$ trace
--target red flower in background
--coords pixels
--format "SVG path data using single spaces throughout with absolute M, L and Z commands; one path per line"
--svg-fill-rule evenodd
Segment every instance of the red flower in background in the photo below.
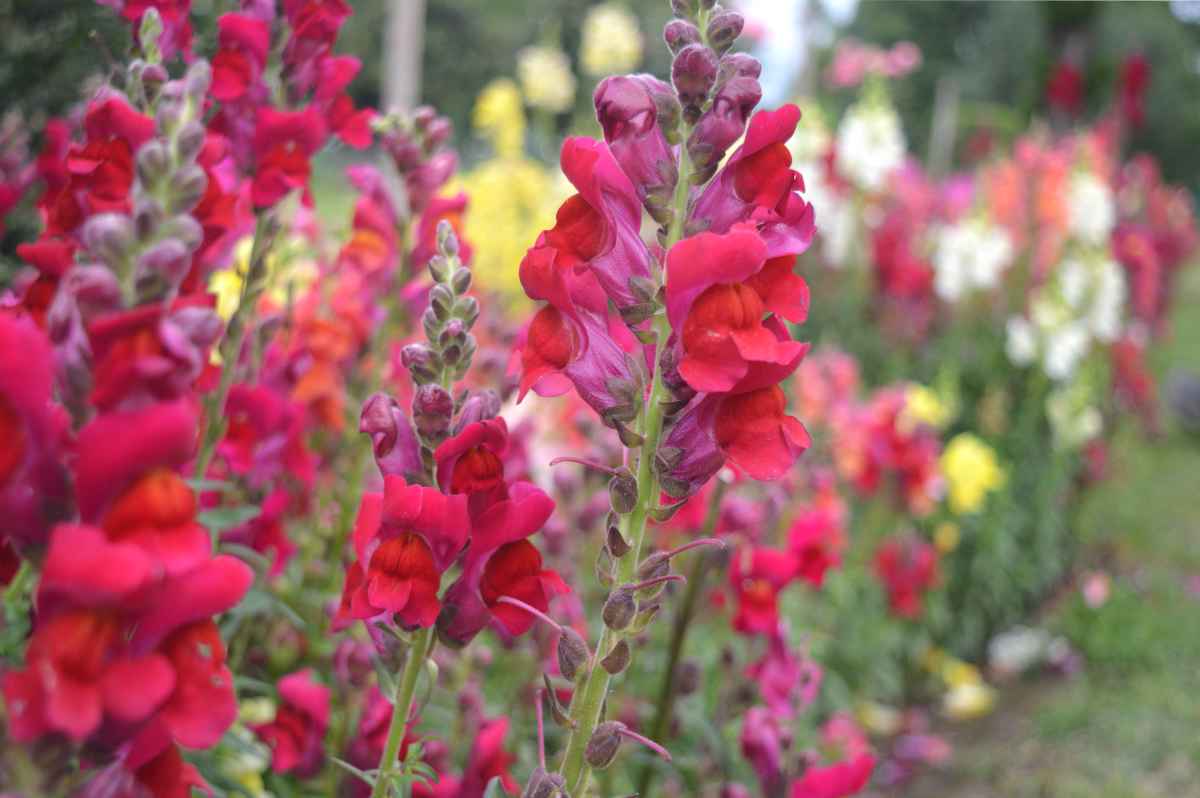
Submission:
M 212 60 L 212 81 L 210 91 L 213 97 L 222 102 L 233 102 L 241 99 L 259 82 L 269 54 L 270 42 L 270 29 L 266 22 L 246 14 L 226 13 L 218 19 L 218 50 Z
M 939 574 L 937 550 L 929 543 L 914 536 L 906 536 L 887 540 L 880 545 L 875 555 L 874 572 L 885 589 L 892 613 L 902 618 L 915 619 L 922 613 L 922 599 L 925 592 L 936 584 Z
M 311 204 L 308 186 L 310 171 L 310 158 L 324 143 L 327 135 L 325 120 L 317 110 L 311 107 L 296 111 L 278 111 L 269 107 L 260 107 L 257 112 L 253 143 L 255 170 L 251 193 L 255 207 L 273 206 L 294 190 L 302 191 L 306 203 Z
M 786 396 L 778 386 L 773 385 L 750 392 L 717 398 L 713 412 L 712 431 L 714 440 L 720 449 L 731 461 L 754 479 L 763 480 L 777 479 L 788 470 L 803 451 L 809 447 L 811 440 L 803 425 L 785 412 Z
M 331 690 L 315 680 L 312 669 L 304 669 L 281 678 L 278 683 L 280 702 L 273 722 L 254 726 L 253 731 L 273 750 L 271 769 L 278 773 L 293 773 L 302 778 L 311 776 L 320 771 L 324 757 L 324 738 L 329 722 Z
M 1141 127 L 1145 121 L 1144 103 L 1151 76 L 1151 65 L 1143 53 L 1135 53 L 1126 57 L 1121 66 L 1119 92 L 1121 113 L 1127 123 L 1134 127 Z
M 830 765 L 809 768 L 800 779 L 791 784 L 790 798 L 846 798 L 857 794 L 863 790 L 870 778 L 875 766 L 875 757 L 869 753 L 860 753 L 852 758 Z
M 733 625 L 737 631 L 747 634 L 773 635 L 779 627 L 778 594 L 796 578 L 796 563 L 790 552 L 766 547 L 755 547 L 736 552 L 731 562 L 730 581 L 737 604 Z
M 1084 93 L 1083 75 L 1077 67 L 1068 61 L 1061 61 L 1056 64 L 1049 77 L 1046 88 L 1046 100 L 1051 108 L 1071 116 L 1077 115 L 1082 109 Z
M 798 514 L 788 532 L 788 547 L 796 562 L 797 576 L 817 589 L 821 589 L 827 570 L 840 566 L 842 553 L 846 546 L 845 534 L 835 513 L 827 509 L 810 509 Z

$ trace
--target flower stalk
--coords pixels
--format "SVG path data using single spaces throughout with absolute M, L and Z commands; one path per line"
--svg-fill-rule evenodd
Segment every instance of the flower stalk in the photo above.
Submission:
M 429 626 L 416 633 L 405 660 L 396 694 L 393 698 L 393 710 L 383 754 L 371 795 L 372 798 L 384 798 L 389 795 L 401 745 L 404 739 L 415 696 L 415 690 L 420 674 L 433 649 L 435 637 L 435 627 Z

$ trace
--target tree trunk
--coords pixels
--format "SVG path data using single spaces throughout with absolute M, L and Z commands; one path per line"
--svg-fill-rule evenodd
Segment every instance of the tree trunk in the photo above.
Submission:
M 394 108 L 411 110 L 418 104 L 420 96 L 421 72 L 424 32 L 425 0 L 389 0 L 384 45 L 384 69 L 382 91 L 384 111 Z

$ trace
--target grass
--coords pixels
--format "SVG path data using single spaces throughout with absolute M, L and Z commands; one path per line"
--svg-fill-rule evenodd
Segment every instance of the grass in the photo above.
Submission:
M 1038 622 L 1068 637 L 1085 661 L 1083 672 L 1071 679 L 1045 677 L 1004 688 L 998 710 L 987 718 L 945 730 L 956 754 L 943 770 L 926 772 L 894 795 L 951 798 L 1189 798 L 1200 795 L 1200 598 L 1188 591 L 1187 580 L 1200 573 L 1200 441 L 1170 426 L 1162 439 L 1148 440 L 1132 420 L 1125 420 L 1115 434 L 1110 452 L 1111 477 L 1087 495 L 1077 531 L 1083 543 L 1081 569 L 1102 568 L 1113 577 L 1112 595 L 1099 609 L 1088 608 L 1074 589 L 1053 601 Z M 1191 270 L 1177 299 L 1172 337 L 1155 352 L 1155 368 L 1161 379 L 1173 367 L 1200 371 L 1200 272 Z

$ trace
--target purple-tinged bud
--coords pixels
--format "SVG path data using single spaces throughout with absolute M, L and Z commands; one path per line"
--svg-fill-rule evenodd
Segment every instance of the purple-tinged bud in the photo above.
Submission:
M 81 235 L 85 248 L 95 256 L 111 266 L 116 266 L 127 258 L 134 244 L 134 228 L 128 216 L 117 213 L 101 213 L 90 217 L 84 224 Z
M 77 264 L 68 271 L 64 277 L 65 294 L 71 295 L 84 318 L 118 310 L 121 300 L 121 287 L 115 273 L 107 267 L 93 263 L 89 264 Z
M 638 488 L 637 481 L 627 469 L 623 469 L 613 476 L 608 487 L 611 506 L 615 512 L 623 515 L 633 512 L 638 500 Z
M 748 77 L 733 77 L 722 85 L 717 92 L 710 107 L 700 118 L 687 142 L 688 153 L 696 169 L 691 181 L 701 184 L 711 178 L 729 146 L 733 144 L 743 133 L 750 114 L 761 98 L 761 87 L 756 79 Z
M 440 441 L 448 433 L 452 417 L 454 404 L 451 395 L 439 385 L 429 384 L 418 387 L 413 402 L 413 413 L 415 426 L 422 439 L 426 441 Z
M 672 81 L 682 106 L 684 119 L 690 124 L 695 122 L 699 117 L 701 110 L 716 79 L 718 64 L 717 56 L 709 49 L 699 44 L 693 44 L 685 47 L 676 55 L 672 65 Z
M 499 414 L 501 405 L 499 396 L 491 388 L 470 396 L 463 405 L 458 417 L 455 430 L 456 434 L 468 425 L 475 422 L 493 418 Z
M 178 135 L 176 141 L 176 150 L 179 160 L 189 163 L 194 162 L 204 145 L 206 133 L 205 129 L 200 122 L 193 120 L 184 125 Z
M 589 766 L 601 771 L 611 765 L 617 755 L 623 738 L 621 732 L 625 725 L 617 721 L 608 721 L 597 725 L 585 748 L 585 758 Z
M 189 211 L 194 208 L 204 195 L 208 181 L 204 170 L 196 164 L 189 164 L 178 171 L 172 180 L 171 189 L 172 194 L 167 210 L 171 213 L 181 213 Z
M 669 211 L 678 175 L 675 152 L 670 142 L 672 138 L 678 139 L 678 126 L 681 110 L 674 92 L 670 86 L 649 75 L 607 77 L 598 86 L 594 96 L 594 103 L 606 142 L 622 170 L 634 185 L 641 200 L 657 222 L 666 223 L 665 213 Z
M 748 53 L 728 53 L 721 58 L 718 73 L 718 82 L 722 84 L 732 77 L 743 77 L 759 79 L 762 69 L 761 62 Z
M 677 691 L 680 696 L 685 696 L 693 693 L 698 689 L 700 681 L 701 670 L 697 662 L 692 659 L 686 659 L 678 666 L 676 674 L 677 686 Z
M 189 252 L 194 252 L 203 243 L 204 231 L 200 224 L 189 214 L 179 214 L 169 218 L 162 222 L 159 232 L 160 236 L 177 239 Z
M 204 307 L 183 307 L 173 312 L 164 320 L 162 336 L 168 350 L 178 358 L 191 361 L 199 374 L 206 360 L 207 350 L 220 339 L 225 324 L 213 309 Z
M 606 547 L 613 557 L 618 559 L 622 557 L 631 550 L 631 546 L 625 539 L 619 528 L 619 516 L 611 511 L 606 519 Z
M 455 317 L 461 319 L 468 328 L 472 327 L 479 316 L 480 309 L 477 298 L 470 296 L 461 298 L 455 305 L 454 312 Z
M 700 11 L 711 11 L 716 5 L 717 0 L 698 0 L 699 6 Z
M 159 280 L 166 285 L 175 286 L 186 276 L 191 264 L 190 252 L 180 240 L 169 238 L 158 242 L 145 251 L 137 260 L 136 271 L 139 282 L 146 279 Z
M 566 626 L 560 626 L 560 634 L 556 650 L 556 656 L 560 672 L 569 681 L 574 682 L 582 673 L 591 657 L 591 653 L 586 643 L 578 632 Z
M 437 245 L 440 252 L 448 257 L 457 255 L 459 251 L 459 244 L 452 224 L 446 219 L 442 219 L 437 223 L 436 233 Z
M 404 367 L 408 369 L 417 383 L 422 384 L 439 379 L 442 364 L 439 356 L 425 344 L 414 343 L 405 346 L 401 351 L 401 360 Z
M 184 92 L 197 104 L 201 103 L 207 94 L 211 82 L 212 72 L 210 64 L 205 59 L 196 59 L 189 67 L 184 77 Z
M 697 44 L 701 42 L 700 32 L 696 26 L 690 22 L 683 19 L 674 19 L 665 24 L 663 31 L 663 37 L 665 42 L 672 54 L 676 54 L 685 47 L 691 44 Z
M 433 107 L 426 105 L 422 105 L 415 109 L 412 116 L 412 120 L 415 127 L 419 130 L 424 131 L 437 117 L 436 111 Z
M 454 305 L 454 297 L 448 287 L 443 284 L 435 284 L 431 290 L 429 297 L 430 306 L 439 322 L 443 322 L 449 319 L 451 311 Z
M 631 659 L 631 652 L 628 643 L 622 638 L 614 647 L 601 661 L 601 666 L 611 675 L 615 675 L 624 671 L 628 665 Z
M 453 133 L 453 126 L 450 120 L 445 117 L 436 117 L 427 127 L 425 131 L 427 145 L 430 150 L 434 150 L 440 147 L 448 141 Z
M 140 76 L 141 81 L 148 94 L 153 94 L 168 81 L 170 77 L 168 71 L 160 64 L 146 64 L 142 70 Z
M 635 598 L 635 586 L 631 584 L 625 584 L 617 587 L 612 590 L 602 609 L 602 618 L 606 626 L 615 631 L 622 631 L 629 626 L 637 612 L 637 604 Z
M 365 402 L 361 411 L 359 430 L 371 438 L 376 463 L 382 475 L 397 475 L 401 476 L 421 474 L 423 470 L 418 440 L 411 424 L 396 400 L 383 393 L 376 393 Z
M 709 45 L 719 54 L 725 53 L 732 45 L 740 35 L 744 26 L 744 17 L 738 11 L 724 10 L 713 15 L 709 20 L 706 31 Z
M 694 18 L 696 14 L 696 9 L 695 0 L 671 0 L 672 13 L 677 17 L 687 19 Z
M 463 295 L 469 290 L 472 280 L 472 273 L 470 269 L 460 268 L 451 276 L 451 287 L 457 295 Z
M 147 239 L 154 235 L 161 224 L 165 221 L 166 213 L 161 204 L 156 199 L 146 196 L 141 196 L 135 201 L 133 217 L 136 235 L 141 239 Z
M 139 148 L 136 159 L 136 168 L 139 181 L 144 185 L 152 186 L 157 184 L 167 176 L 170 168 L 170 157 L 164 142 L 158 139 L 150 139 Z

